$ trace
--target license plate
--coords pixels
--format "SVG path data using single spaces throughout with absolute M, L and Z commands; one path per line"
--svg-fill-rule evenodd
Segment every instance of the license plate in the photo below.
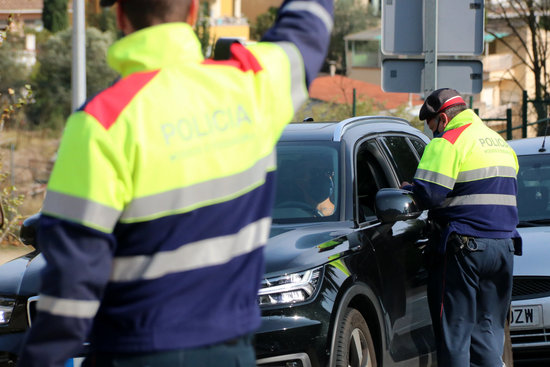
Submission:
M 84 360 L 84 358 L 74 358 L 67 361 L 64 367 L 81 367 L 82 363 Z
M 510 325 L 515 327 L 534 326 L 542 324 L 542 309 L 541 305 L 535 305 L 531 306 L 513 306 L 511 309 L 511 321 Z

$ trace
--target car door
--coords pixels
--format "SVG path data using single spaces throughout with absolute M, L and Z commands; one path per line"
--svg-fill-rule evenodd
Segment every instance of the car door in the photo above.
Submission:
M 426 212 L 416 219 L 386 224 L 379 223 L 374 211 L 374 197 L 379 189 L 387 187 L 398 187 L 400 180 L 411 180 L 419 160 L 419 156 L 407 136 L 387 136 L 368 139 L 359 144 L 356 153 L 356 208 L 358 221 L 363 233 L 363 237 L 368 239 L 374 250 L 380 274 L 381 301 L 387 313 L 387 330 L 389 353 L 393 362 L 400 366 L 417 366 L 420 359 L 434 351 L 433 334 L 426 296 L 427 273 L 423 259 L 423 251 L 427 243 L 427 217 Z

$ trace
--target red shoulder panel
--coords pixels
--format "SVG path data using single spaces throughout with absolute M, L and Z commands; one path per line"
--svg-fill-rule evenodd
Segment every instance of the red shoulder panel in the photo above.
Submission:
M 204 60 L 203 64 L 214 65 L 223 65 L 236 67 L 244 72 L 248 71 L 252 71 L 256 73 L 262 70 L 262 68 L 258 61 L 253 54 L 240 43 L 233 43 L 230 47 L 231 58 L 228 60 L 218 60 L 208 59 Z
M 122 111 L 130 102 L 139 91 L 153 79 L 160 70 L 154 70 L 156 71 L 135 73 L 128 76 L 122 79 L 100 93 L 96 96 L 85 106 L 83 110 L 97 119 L 102 126 L 106 129 L 110 128 L 116 120 Z
M 447 140 L 452 144 L 454 144 L 458 138 L 465 129 L 471 125 L 471 123 L 460 127 L 446 131 L 443 135 L 442 138 L 446 139 Z

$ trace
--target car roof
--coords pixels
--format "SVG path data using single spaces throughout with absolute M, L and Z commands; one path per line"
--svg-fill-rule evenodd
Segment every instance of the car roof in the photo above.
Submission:
M 326 122 L 294 122 L 287 125 L 281 137 L 281 141 L 296 141 L 313 140 L 317 141 L 322 140 L 335 141 L 339 141 L 345 132 L 353 128 L 361 126 L 362 133 L 386 131 L 394 130 L 397 125 L 399 130 L 406 130 L 413 127 L 405 120 L 400 118 L 389 116 L 359 116 L 340 121 Z
M 550 154 L 550 147 L 547 145 L 550 144 L 550 137 L 546 137 L 546 142 L 545 137 L 541 136 L 539 137 L 527 138 L 510 140 L 508 141 L 509 145 L 513 148 L 517 155 L 523 155 L 546 154 Z M 545 151 L 539 151 L 542 147 L 544 141 L 545 147 L 544 145 Z

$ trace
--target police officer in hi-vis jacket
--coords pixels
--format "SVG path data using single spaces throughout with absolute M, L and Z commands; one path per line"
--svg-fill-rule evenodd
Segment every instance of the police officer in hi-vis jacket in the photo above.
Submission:
M 89 366 L 175 367 L 182 366 L 256 366 L 251 338 L 261 322 L 257 294 L 264 271 L 263 250 L 270 230 L 276 160 L 274 148 L 283 129 L 308 96 L 307 88 L 319 71 L 327 51 L 333 23 L 333 0 L 283 1 L 275 23 L 261 41 L 247 47 L 237 42 L 229 46 L 225 59 L 205 60 L 193 28 L 198 12 L 199 0 L 119 0 L 116 7 L 118 26 L 126 35 L 108 49 L 107 62 L 122 78 L 87 102 L 69 117 L 48 186 L 39 226 L 37 243 L 47 260 L 36 315 L 22 351 L 18 367 L 62 367 L 88 340 L 92 351 L 84 363 Z M 101 6 L 111 6 L 117 0 L 101 0 Z
M 427 97 L 420 111 L 420 120 L 425 120 L 435 136 L 427 146 L 419 164 L 412 184 L 404 183 L 403 188 L 413 191 L 421 207 L 429 209 L 429 217 L 441 229 L 440 236 L 435 245 L 435 257 L 429 274 L 428 299 L 436 339 L 438 366 L 447 367 L 501 367 L 504 338 L 504 327 L 511 300 L 513 259 L 514 252 L 521 255 L 521 240 L 516 230 L 518 215 L 516 203 L 518 162 L 514 152 L 500 135 L 492 130 L 469 108 L 456 90 L 446 88 L 435 91 Z

